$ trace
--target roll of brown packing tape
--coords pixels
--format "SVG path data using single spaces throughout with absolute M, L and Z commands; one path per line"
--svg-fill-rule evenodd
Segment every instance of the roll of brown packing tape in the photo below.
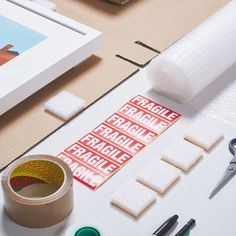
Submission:
M 72 187 L 73 183 L 73 178 L 72 173 L 68 165 L 58 158 L 46 155 L 36 155 L 24 157 L 12 163 L 4 172 L 2 178 L 2 185 L 5 203 L 5 209 L 8 216 L 16 223 L 26 227 L 37 228 L 49 227 L 58 223 L 68 216 L 72 210 L 73 206 L 73 191 Z

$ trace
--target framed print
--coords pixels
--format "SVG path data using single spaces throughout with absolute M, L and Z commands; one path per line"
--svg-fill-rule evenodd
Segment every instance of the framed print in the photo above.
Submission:
M 26 0 L 1 0 L 0 3 L 0 115 L 2 114 L 58 77 L 62 74 L 88 57 L 101 46 L 101 33 L 93 29 L 61 15 L 57 13 L 43 8 Z

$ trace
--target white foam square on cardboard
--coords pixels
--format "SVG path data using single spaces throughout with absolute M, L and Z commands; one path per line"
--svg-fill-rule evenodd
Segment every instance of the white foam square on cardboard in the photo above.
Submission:
M 184 134 L 184 138 L 189 141 L 196 145 L 197 145 L 204 149 L 208 151 L 209 150 L 223 137 L 223 134 L 221 130 L 213 120 L 209 120 L 201 118 L 196 121 L 186 130 Z
M 151 161 L 146 165 L 138 172 L 137 181 L 141 183 L 159 193 L 164 194 L 180 177 L 180 175 L 181 171 L 173 166 L 161 160 L 157 159 Z
M 156 193 L 150 189 L 141 184 L 134 180 L 131 180 L 128 182 L 116 191 L 111 197 L 111 204 L 119 208 L 132 216 L 136 218 L 140 216 L 150 205 L 156 201 Z
M 85 101 L 82 99 L 66 91 L 62 91 L 55 96 L 50 99 L 45 103 L 44 104 L 45 110 L 46 110 L 55 115 L 59 117 L 64 120 L 67 120 L 71 118 L 75 115 L 85 107 Z
M 191 168 L 192 168 L 197 161 L 201 159 L 203 151 L 203 149 L 183 139 L 177 139 L 167 148 L 163 151 L 161 155 L 161 159 L 186 172 Z

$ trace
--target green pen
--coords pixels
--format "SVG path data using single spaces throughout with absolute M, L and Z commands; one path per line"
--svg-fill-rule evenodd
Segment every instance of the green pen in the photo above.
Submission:
M 192 229 L 196 222 L 194 219 L 191 219 L 188 223 L 181 228 L 181 230 L 174 236 L 186 236 L 190 234 L 190 232 L 188 232 Z
M 186 230 L 188 231 L 182 236 L 189 236 L 190 234 L 190 230 Z

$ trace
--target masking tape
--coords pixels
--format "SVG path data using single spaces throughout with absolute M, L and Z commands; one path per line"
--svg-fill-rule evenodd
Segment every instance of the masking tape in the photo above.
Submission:
M 57 224 L 69 215 L 73 207 L 73 178 L 72 173 L 68 165 L 61 160 L 55 157 L 46 155 L 34 155 L 24 157 L 12 163 L 4 172 L 2 178 L 2 185 L 5 204 L 5 209 L 8 216 L 16 223 L 29 228 L 39 228 L 48 227 Z

